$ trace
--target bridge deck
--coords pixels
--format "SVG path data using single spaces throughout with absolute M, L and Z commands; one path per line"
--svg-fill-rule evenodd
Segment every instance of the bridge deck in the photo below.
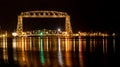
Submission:
M 29 35 L 21 35 L 24 36 L 79 36 L 79 34 L 73 34 L 69 35 L 59 34 L 41 34 L 43 35 L 39 34 L 31 34 Z

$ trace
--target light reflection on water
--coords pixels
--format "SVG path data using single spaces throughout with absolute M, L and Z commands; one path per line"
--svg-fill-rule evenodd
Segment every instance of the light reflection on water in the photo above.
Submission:
M 112 51 L 111 54 L 115 54 L 115 47 L 116 43 L 115 38 L 112 38 L 112 44 L 111 46 L 111 39 L 107 38 L 100 38 L 102 37 L 95 38 L 85 37 L 87 38 L 79 37 L 23 37 L 17 38 L 17 37 L 15 38 L 0 38 L 0 65 L 1 63 L 1 62 L 5 64 L 6 65 L 12 61 L 13 66 L 16 65 L 18 65 L 20 67 L 37 67 L 41 66 L 48 67 L 50 66 L 55 67 L 67 67 L 65 66 L 74 67 L 89 67 L 89 65 L 94 67 L 97 64 L 102 64 L 104 66 L 109 65 L 107 59 L 104 60 L 103 58 L 105 58 L 102 56 L 105 56 L 106 57 L 108 52 L 111 51 Z M 98 59 L 99 60 L 94 59 L 99 57 L 103 57 L 102 60 L 102 61 Z M 113 49 L 108 48 L 111 47 L 112 45 L 112 48 Z M 91 60 L 92 58 L 92 62 Z M 107 62 L 104 62 L 105 61 Z

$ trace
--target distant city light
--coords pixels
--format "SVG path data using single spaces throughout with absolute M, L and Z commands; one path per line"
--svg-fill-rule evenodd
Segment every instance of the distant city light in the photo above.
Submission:
M 58 31 L 61 31 L 60 27 L 59 29 L 58 27 Z
M 115 36 L 115 33 L 111 34 L 114 36 Z
M 5 34 L 1 35 L 4 37 L 5 37 Z
M 43 35 L 43 32 L 40 32 L 40 35 Z
M 13 31 L 12 36 L 17 36 L 18 35 L 15 31 L 14 33 Z

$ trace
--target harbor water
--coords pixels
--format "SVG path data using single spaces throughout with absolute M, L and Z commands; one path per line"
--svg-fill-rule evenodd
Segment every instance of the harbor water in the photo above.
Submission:
M 114 36 L 104 36 L 106 37 L 100 36 L 91 36 L 93 37 L 88 36 L 82 37 L 84 36 L 74 37 L 44 37 L 40 36 L 42 37 L 11 37 L 13 38 L 5 37 L 1 37 L 0 40 L 0 67 L 8 66 L 17 67 L 118 67 L 116 59 L 117 59 L 117 53 L 120 53 L 117 51 L 117 47 L 120 43 L 120 40 L 118 36 L 112 37 Z

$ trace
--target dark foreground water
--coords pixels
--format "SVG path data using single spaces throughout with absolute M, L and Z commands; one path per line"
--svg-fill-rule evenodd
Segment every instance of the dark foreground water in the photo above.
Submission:
M 13 38 L 9 38 L 1 37 L 0 40 L 0 67 L 6 67 L 4 66 L 11 67 L 9 66 L 14 67 L 120 67 L 117 65 L 119 61 L 117 61 L 118 57 L 117 53 L 119 53 L 117 50 L 120 41 L 119 37 L 115 37 L 109 36 L 107 37 L 29 37 Z

